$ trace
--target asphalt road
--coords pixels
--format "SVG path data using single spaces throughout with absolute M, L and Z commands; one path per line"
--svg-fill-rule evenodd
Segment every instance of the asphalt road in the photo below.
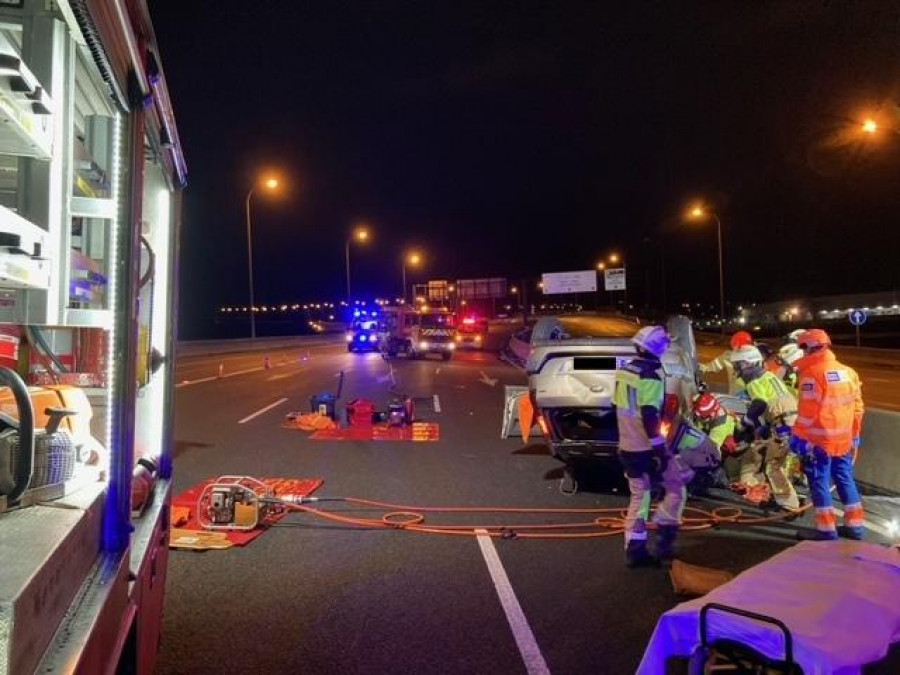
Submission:
M 531 644 L 529 671 L 495 585 L 487 554 L 475 538 L 354 529 L 295 513 L 247 547 L 201 553 L 171 551 L 159 673 L 492 673 L 633 673 L 660 614 L 678 603 L 665 571 L 625 569 L 621 538 L 553 540 L 493 539 L 499 564 L 524 619 L 515 629 L 521 644 Z M 179 362 L 176 408 L 176 491 L 218 474 L 324 478 L 319 496 L 355 496 L 413 505 L 560 507 L 622 507 L 625 503 L 615 470 L 604 480 L 569 498 L 557 491 L 562 469 L 541 444 L 499 439 L 504 384 L 523 384 L 524 376 L 486 352 L 461 352 L 451 362 L 394 360 L 391 367 L 376 354 L 348 354 L 342 345 L 272 352 L 267 369 L 260 354 L 192 358 Z M 334 390 L 339 370 L 345 373 L 343 401 L 365 396 L 385 408 L 397 392 L 414 396 L 419 418 L 440 423 L 441 441 L 433 443 L 312 441 L 302 432 L 280 428 L 285 413 L 308 409 L 310 394 Z M 793 544 L 794 525 L 684 533 L 679 542 L 683 560 L 738 572 Z M 429 515 L 427 522 L 521 522 L 512 515 L 476 517 Z M 337 502 L 330 508 L 357 515 L 374 515 Z M 866 672 L 899 672 L 897 660 Z M 274 408 L 242 421 L 278 401 Z M 217 378 L 220 362 L 226 377 Z

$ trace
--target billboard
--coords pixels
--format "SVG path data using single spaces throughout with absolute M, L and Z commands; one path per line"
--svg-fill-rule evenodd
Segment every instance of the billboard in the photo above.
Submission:
M 626 269 L 624 268 L 618 268 L 606 269 L 604 277 L 606 291 L 613 291 L 626 290 Z
M 458 280 L 456 286 L 457 293 L 459 298 L 469 300 L 481 299 L 504 298 L 507 296 L 507 282 L 505 278 L 485 278 L 481 279 L 466 279 Z
M 561 294 L 587 292 L 595 292 L 597 289 L 597 277 L 596 270 L 592 270 L 552 273 L 544 273 L 542 276 L 542 286 L 544 294 Z

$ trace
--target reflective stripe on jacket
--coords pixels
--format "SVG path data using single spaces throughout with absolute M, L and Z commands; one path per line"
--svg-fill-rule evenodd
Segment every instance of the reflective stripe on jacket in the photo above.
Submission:
M 776 374 L 766 371 L 759 377 L 746 384 L 746 390 L 751 400 L 761 400 L 766 403 L 766 412 L 765 417 L 769 423 L 792 426 L 798 411 L 797 400 L 788 387 Z
M 730 360 L 730 351 L 725 351 L 714 359 L 706 363 L 700 364 L 699 369 L 702 374 L 723 372 L 724 370 L 727 378 L 728 394 L 735 395 L 739 393 L 744 387 L 743 381 L 738 377 L 733 365 Z
M 859 436 L 864 409 L 861 393 L 861 386 L 857 373 L 852 369 L 838 362 L 832 351 L 826 349 L 805 357 L 797 362 L 799 373 L 799 398 L 798 415 L 793 431 L 795 435 L 810 442 L 830 455 L 842 456 L 850 450 L 854 439 Z
M 619 449 L 623 451 L 645 451 L 651 449 L 653 441 L 661 442 L 662 439 L 651 439 L 645 427 L 641 408 L 647 406 L 654 407 L 662 417 L 664 394 L 664 386 L 661 363 L 645 359 L 637 358 L 617 370 L 613 402 L 616 407 L 619 441 Z

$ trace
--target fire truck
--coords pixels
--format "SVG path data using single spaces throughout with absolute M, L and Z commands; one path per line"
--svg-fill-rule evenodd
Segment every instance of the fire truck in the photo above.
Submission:
M 20 0 L 0 6 L 0 361 L 0 674 L 154 672 L 160 632 L 168 546 L 172 448 L 174 341 L 173 315 L 181 191 L 187 174 L 163 67 L 145 0 Z
M 432 354 L 438 355 L 445 361 L 450 360 L 456 348 L 456 339 L 455 316 L 447 309 L 416 309 L 405 306 L 383 308 L 383 327 L 380 339 L 381 352 L 388 358 L 393 358 L 402 353 L 412 360 Z

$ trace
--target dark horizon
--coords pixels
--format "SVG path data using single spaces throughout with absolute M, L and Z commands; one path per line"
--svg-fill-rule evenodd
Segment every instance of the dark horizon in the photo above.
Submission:
M 181 334 L 192 338 L 218 306 L 247 302 L 245 198 L 254 176 L 276 168 L 290 192 L 276 199 L 253 197 L 256 299 L 259 305 L 344 296 L 344 244 L 353 222 L 363 218 L 373 226 L 373 242 L 351 249 L 354 293 L 366 297 L 398 293 L 402 249 L 418 245 L 427 258 L 414 280 L 506 276 L 516 279 L 544 272 L 593 268 L 600 255 L 615 250 L 626 256 L 634 302 L 659 302 L 663 255 L 668 303 L 718 301 L 715 225 L 686 225 L 679 216 L 689 200 L 702 197 L 715 207 L 724 225 L 726 297 L 744 303 L 793 296 L 897 289 L 900 197 L 895 186 L 900 160 L 900 10 L 887 3 L 567 3 L 551 7 L 533 3 L 334 3 L 308 7 L 274 2 L 245 4 L 160 0 L 151 5 L 188 165 L 181 261 Z M 868 114 L 879 119 L 879 133 L 868 138 L 858 128 Z

